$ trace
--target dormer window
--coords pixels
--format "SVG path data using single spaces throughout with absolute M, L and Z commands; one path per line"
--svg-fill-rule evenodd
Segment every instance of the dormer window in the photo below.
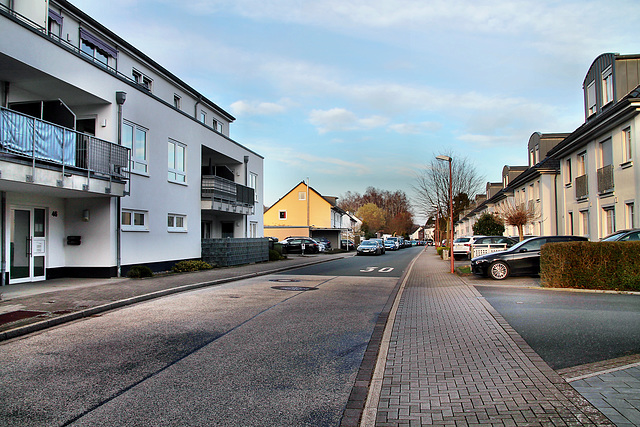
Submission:
M 588 116 L 590 116 L 596 112 L 596 90 L 595 81 L 592 81 L 587 87 L 587 112 Z
M 613 101 L 613 83 L 612 68 L 610 65 L 602 74 L 602 87 L 603 101 L 603 105 Z

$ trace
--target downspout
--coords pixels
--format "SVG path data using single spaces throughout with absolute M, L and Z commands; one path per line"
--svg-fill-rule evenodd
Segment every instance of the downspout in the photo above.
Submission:
M 244 156 L 245 181 L 244 184 L 247 188 L 248 186 L 248 168 L 249 156 Z M 247 238 L 248 236 L 248 223 L 249 225 L 248 218 L 248 214 L 244 216 L 244 237 Z
M 1 239 L 1 248 L 0 252 L 1 254 L 0 269 L 1 277 L 0 281 L 2 286 L 6 286 L 6 229 L 6 192 L 2 191 L 0 194 L 0 210 L 1 208 L 0 217 L 1 227 L 0 227 L 2 235 Z
M 554 174 L 554 200 L 555 206 L 554 204 L 555 218 L 555 235 L 558 235 L 559 231 L 558 225 L 559 227 L 558 213 L 559 215 L 558 206 L 558 195 L 557 180 L 558 174 Z M 566 232 L 562 234 L 567 234 L 565 229 L 565 231 Z
M 116 259 L 117 277 L 121 277 L 121 211 L 121 196 L 116 197 Z M 122 131 L 123 109 L 123 105 L 126 100 L 126 93 L 121 91 L 116 93 L 116 100 L 118 107 L 117 139 L 118 145 L 122 145 Z M 129 180 L 131 180 L 131 176 L 129 173 Z M 130 188 L 130 182 L 129 184 L 129 190 Z

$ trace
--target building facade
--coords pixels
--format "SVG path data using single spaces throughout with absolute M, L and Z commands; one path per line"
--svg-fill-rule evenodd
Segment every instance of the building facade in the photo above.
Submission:
M 228 237 L 254 237 L 263 236 L 262 205 L 263 157 L 231 139 L 229 127 L 235 118 L 174 75 L 67 1 L 0 0 L 3 36 L 0 40 L 0 96 L 2 111 L 0 127 L 0 177 L 3 278 L 8 284 L 64 276 L 113 276 L 139 263 L 163 271 L 179 260 L 201 258 L 201 238 Z

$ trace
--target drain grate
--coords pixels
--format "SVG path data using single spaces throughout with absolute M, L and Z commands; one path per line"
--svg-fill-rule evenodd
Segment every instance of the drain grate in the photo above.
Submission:
M 314 287 L 296 286 L 273 286 L 272 289 L 290 291 L 296 291 L 300 292 L 307 291 L 315 290 L 319 289 Z

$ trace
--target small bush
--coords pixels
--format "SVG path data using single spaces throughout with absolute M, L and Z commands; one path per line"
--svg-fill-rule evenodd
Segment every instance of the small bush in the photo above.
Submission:
M 212 269 L 213 267 L 209 264 L 201 260 L 184 260 L 186 261 L 181 261 L 175 264 L 172 269 L 172 272 L 176 273 L 189 272 Z
M 541 282 L 544 287 L 557 287 L 629 291 L 640 291 L 640 242 L 569 242 L 544 245 L 541 251 Z
M 275 249 L 270 249 L 269 252 L 269 261 L 277 261 L 285 258 Z
M 152 271 L 149 267 L 140 265 L 133 265 L 129 270 L 127 274 L 127 277 L 132 278 L 143 278 L 150 277 L 154 276 Z

